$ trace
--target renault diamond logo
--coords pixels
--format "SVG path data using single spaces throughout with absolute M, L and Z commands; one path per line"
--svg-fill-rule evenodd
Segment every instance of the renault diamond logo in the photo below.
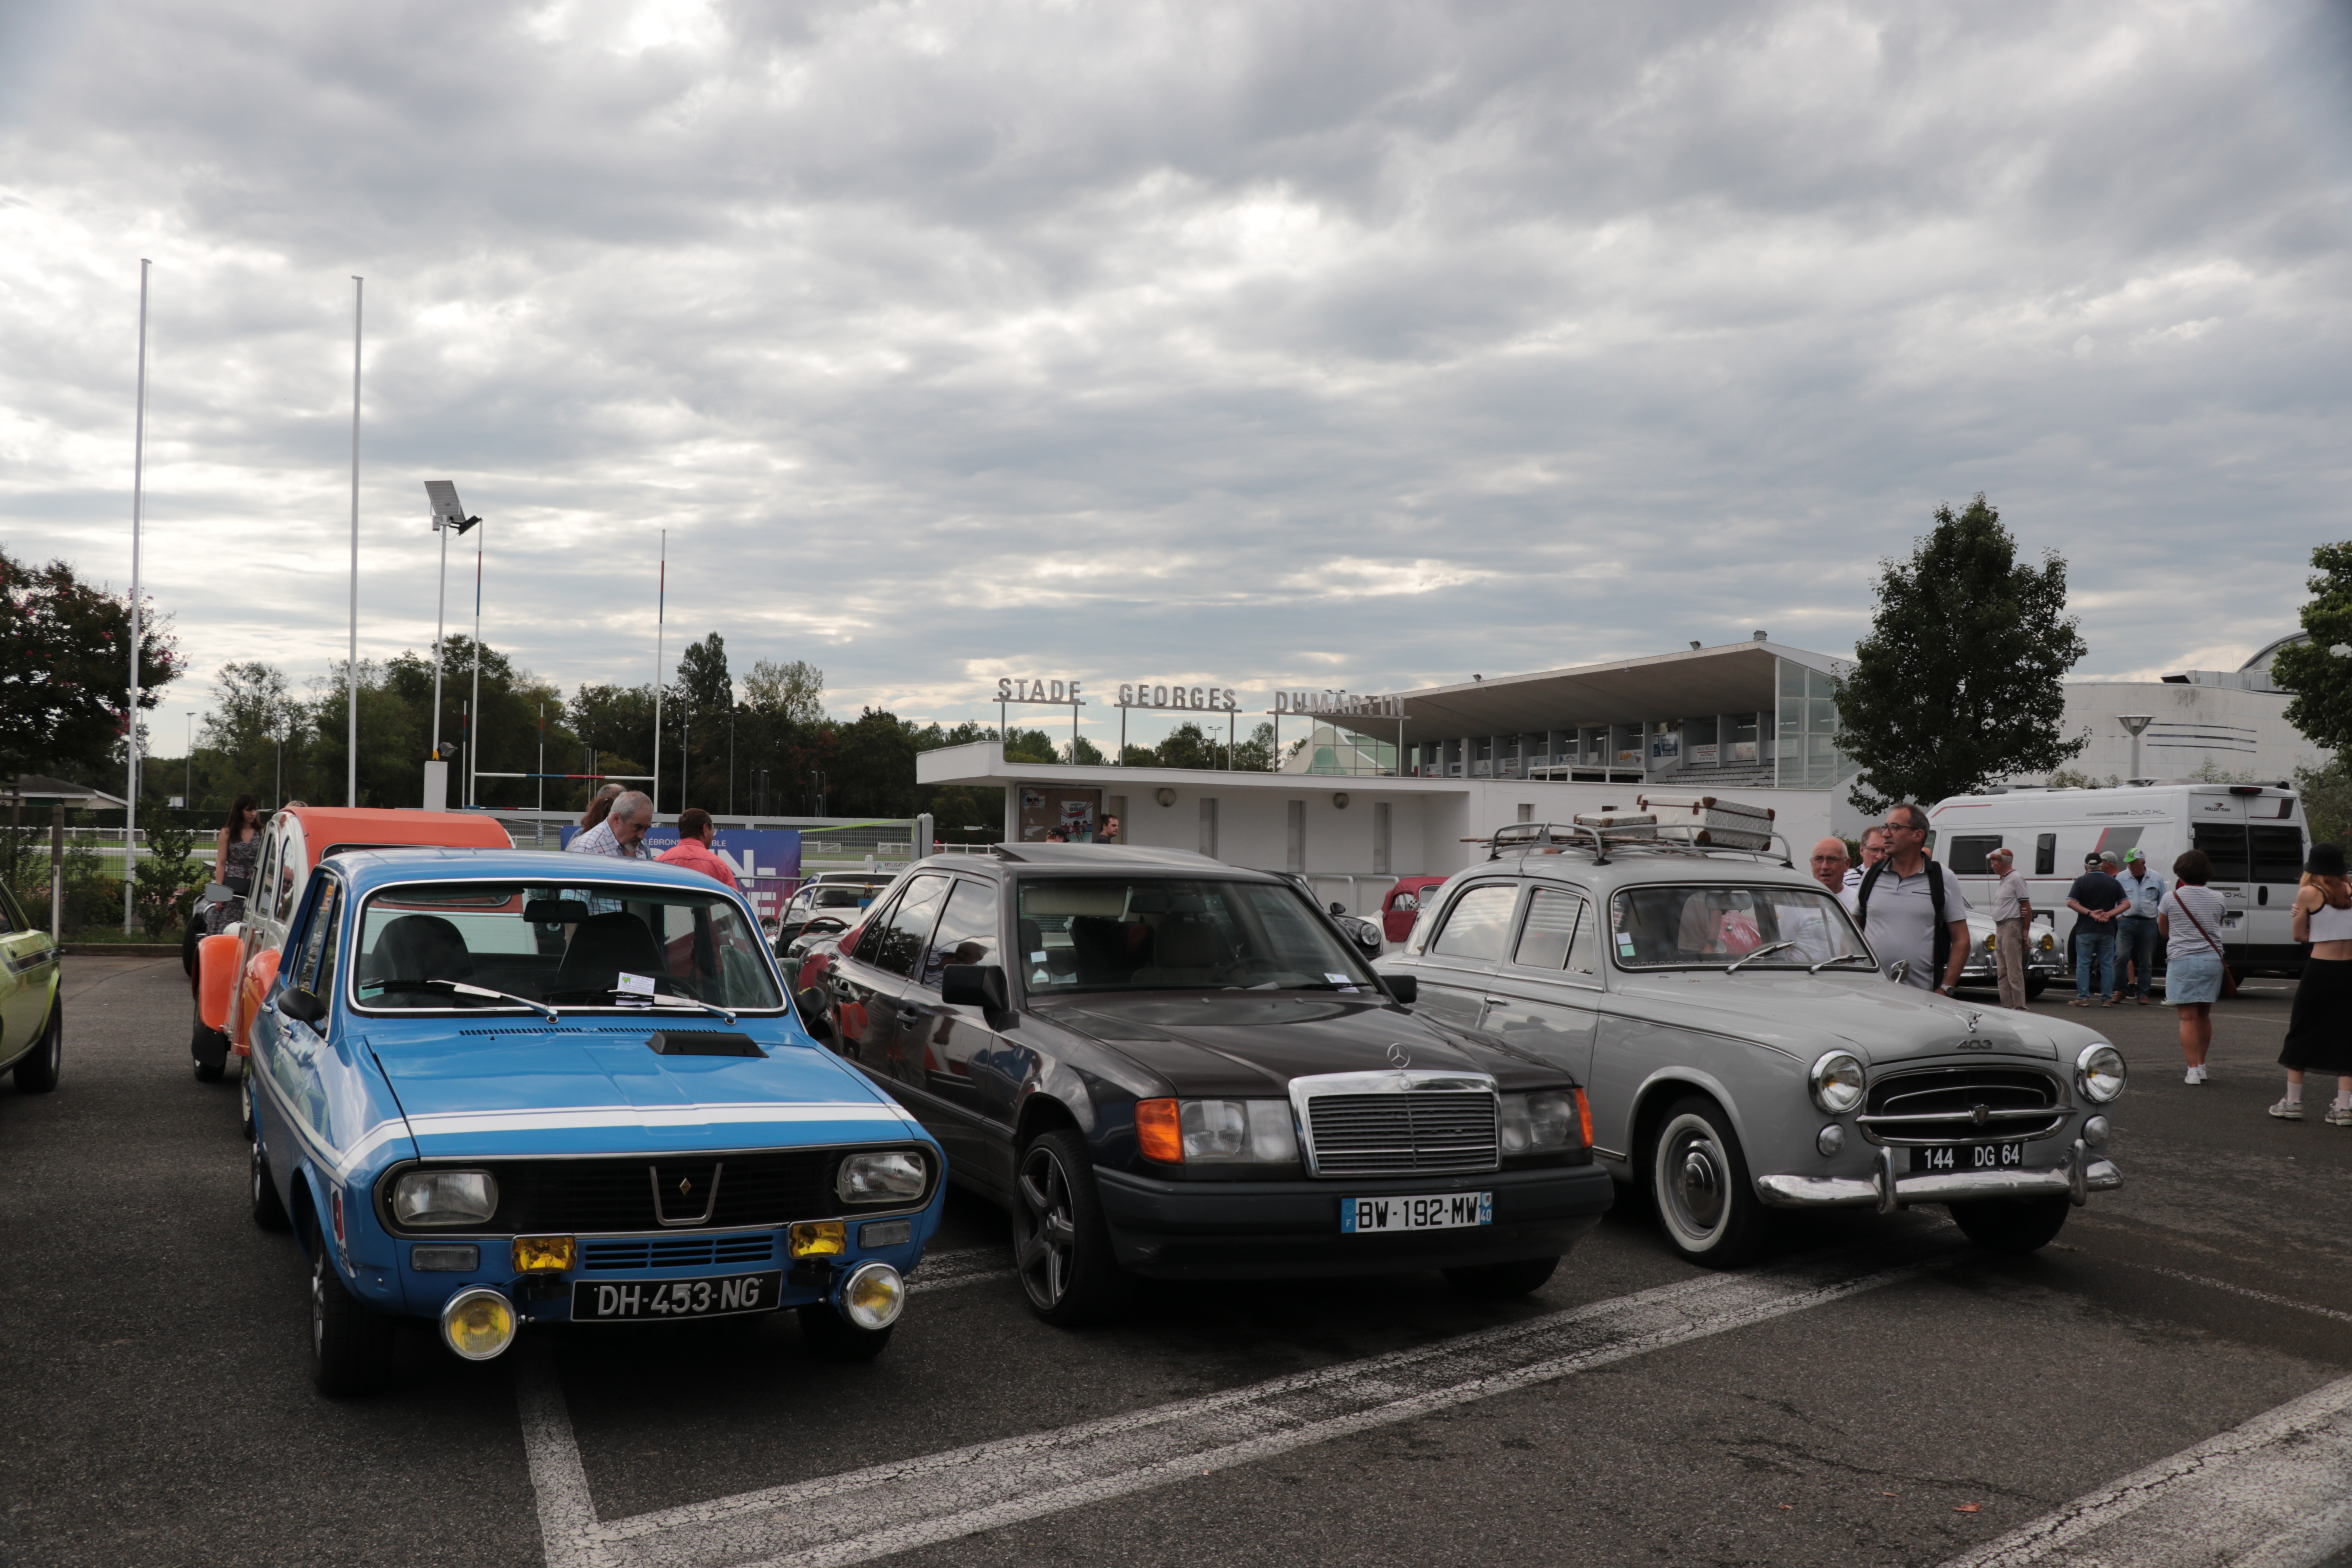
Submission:
M 692 1184 L 690 1178 L 682 1176 L 677 1185 L 677 1192 L 682 1195 L 689 1194 L 692 1190 Z
M 1389 1047 L 1386 1054 L 1388 1061 L 1394 1067 L 1402 1070 L 1409 1066 L 1411 1056 L 1409 1049 L 1402 1042 L 1395 1042 Z

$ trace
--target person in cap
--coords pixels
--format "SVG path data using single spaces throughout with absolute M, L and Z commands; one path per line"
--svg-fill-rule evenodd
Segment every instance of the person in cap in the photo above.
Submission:
M 2117 955 L 2117 1001 L 2125 990 L 2135 990 L 2137 1005 L 2147 1005 L 2152 1002 L 2154 957 L 2158 944 L 2158 916 L 2166 887 L 2161 879 L 2149 870 L 2143 849 L 2134 846 L 2124 852 L 2124 869 L 2117 880 L 2127 900 L 2125 911 L 2116 922 Z
M 2022 1011 L 2027 1005 L 2024 966 L 2032 914 L 2026 879 L 2014 869 L 2012 851 L 2000 847 L 1988 855 L 1988 863 L 1996 879 L 1992 916 L 1996 923 L 1995 963 L 2000 1005 Z
M 2335 1074 L 2338 1091 L 2323 1119 L 2329 1125 L 2352 1128 L 2352 878 L 2342 846 L 2321 844 L 2313 846 L 2293 910 L 2293 935 L 2297 942 L 2310 943 L 2311 952 L 2295 991 L 2288 1030 L 2278 1060 L 2289 1070 L 2285 1097 L 2269 1109 L 2274 1119 L 2302 1120 L 2302 1092 L 2306 1073 Z
M 2069 1005 L 2088 1007 L 2097 996 L 2107 1005 L 2117 1005 L 2116 963 L 2116 921 L 2128 903 L 2115 872 L 2120 862 L 2113 852 L 2094 852 L 2085 856 L 2084 871 L 2070 886 L 2066 904 L 2076 916 L 2074 936 L 2076 957 L 2076 995 Z M 2094 990 L 2095 965 L 2098 985 Z

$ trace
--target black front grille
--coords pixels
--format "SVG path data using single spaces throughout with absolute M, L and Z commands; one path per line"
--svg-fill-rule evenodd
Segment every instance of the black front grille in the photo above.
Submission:
M 1873 1141 L 1895 1145 L 1995 1141 L 2045 1136 L 2063 1123 L 2066 1106 L 2056 1079 L 2032 1068 L 1956 1067 L 1901 1072 L 1872 1082 L 1859 1123 Z
M 773 1260 L 774 1237 L 762 1235 L 719 1237 L 693 1236 L 589 1242 L 583 1246 L 583 1265 L 586 1271 L 600 1272 L 764 1263 Z
M 776 1226 L 793 1221 L 842 1216 L 851 1213 L 833 1190 L 832 1173 L 843 1150 L 751 1152 L 691 1159 L 677 1156 L 549 1161 L 493 1160 L 465 1167 L 489 1171 L 499 1184 L 499 1209 L 484 1230 L 499 1234 L 651 1232 L 666 1229 L 655 1203 L 655 1170 L 667 1179 L 661 1207 L 673 1219 L 704 1213 L 706 1184 L 716 1166 L 719 1187 L 714 1211 L 695 1228 L 722 1229 Z M 692 1194 L 676 1191 L 681 1178 L 694 1183 Z
M 1488 1091 L 1431 1090 L 1310 1097 L 1306 1102 L 1317 1171 L 1322 1176 L 1356 1176 L 1473 1172 L 1495 1169 L 1498 1152 L 1495 1099 Z

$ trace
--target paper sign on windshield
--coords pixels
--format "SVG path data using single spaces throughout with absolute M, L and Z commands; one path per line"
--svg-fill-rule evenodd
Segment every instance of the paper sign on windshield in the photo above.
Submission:
M 640 994 L 649 995 L 656 994 L 656 986 L 655 978 L 622 972 L 616 975 L 616 989 L 623 992 Z

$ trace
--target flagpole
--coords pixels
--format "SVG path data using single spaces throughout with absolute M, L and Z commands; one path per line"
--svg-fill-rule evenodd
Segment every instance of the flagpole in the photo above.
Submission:
M 468 807 L 475 805 L 481 713 L 479 689 L 482 658 L 480 639 L 482 595 L 483 552 L 486 530 L 477 526 L 478 551 L 476 604 L 475 608 L 473 686 L 467 750 L 467 773 L 466 802 Z
M 142 635 L 141 577 L 141 543 L 143 501 L 143 423 L 150 259 L 142 258 L 134 430 L 134 469 L 128 701 L 126 719 L 127 784 L 123 870 L 123 928 L 127 937 L 132 926 L 135 819 L 139 788 L 139 730 L 137 715 L 141 686 L 140 656 Z
M 663 628 L 666 605 L 666 528 L 661 532 L 659 575 L 657 579 L 657 633 L 655 679 L 656 707 L 654 736 L 653 810 L 657 818 L 659 811 L 663 700 L 662 670 L 663 663 Z
M 354 274 L 353 403 L 352 445 L 348 669 L 347 805 L 358 807 L 357 773 L 359 676 L 356 652 L 357 633 L 362 334 L 363 309 L 363 279 Z

